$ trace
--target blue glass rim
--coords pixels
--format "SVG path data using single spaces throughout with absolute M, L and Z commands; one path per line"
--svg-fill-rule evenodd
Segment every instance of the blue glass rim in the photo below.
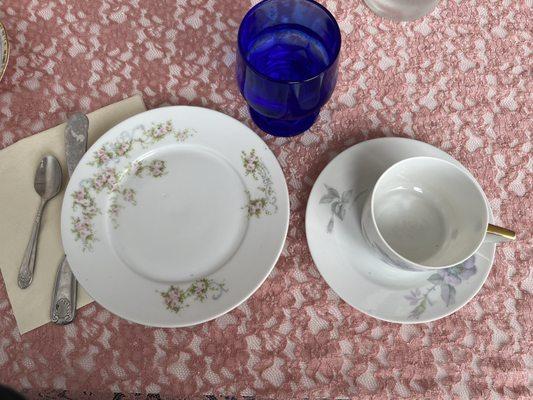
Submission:
M 241 36 L 243 23 L 254 11 L 262 6 L 266 3 L 280 0 L 263 0 L 254 6 L 246 13 L 241 22 L 239 28 L 237 41 L 238 51 L 240 54 L 247 67 L 254 71 L 258 75 L 267 80 L 278 83 L 291 84 L 298 84 L 316 79 L 335 64 L 339 56 L 341 47 L 341 41 L 342 41 L 340 29 L 335 18 L 328 9 L 319 3 L 313 0 L 299 0 L 301 1 L 305 1 L 313 4 L 321 9 L 334 24 L 338 38 L 338 45 L 334 52 L 335 56 L 331 59 L 330 63 L 319 72 L 311 77 L 303 80 L 293 81 L 295 80 L 287 80 L 275 79 L 259 71 L 249 63 L 244 54 L 241 43 Z

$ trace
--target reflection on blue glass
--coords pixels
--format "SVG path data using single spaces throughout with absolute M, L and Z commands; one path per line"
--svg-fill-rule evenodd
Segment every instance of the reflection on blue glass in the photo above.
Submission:
M 340 48 L 340 31 L 334 18 L 325 8 L 311 0 L 267 0 L 258 4 L 247 13 L 240 26 L 238 39 L 237 78 L 240 89 L 249 106 L 252 117 L 258 126 L 265 131 L 276 136 L 290 136 L 303 132 L 313 124 L 321 108 L 332 94 L 337 78 L 337 61 Z

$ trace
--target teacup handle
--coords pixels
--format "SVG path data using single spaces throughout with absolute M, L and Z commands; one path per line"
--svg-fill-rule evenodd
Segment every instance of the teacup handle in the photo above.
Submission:
M 485 242 L 491 243 L 495 243 L 511 241 L 515 240 L 516 236 L 515 232 L 511 230 L 505 228 L 490 224 L 488 224 L 487 230 L 487 234 L 485 238 Z

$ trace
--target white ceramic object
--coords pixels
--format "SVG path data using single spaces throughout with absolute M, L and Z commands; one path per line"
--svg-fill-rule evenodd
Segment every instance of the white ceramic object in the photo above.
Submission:
M 487 233 L 489 210 L 483 191 L 475 179 L 462 168 L 442 159 L 430 157 L 413 157 L 398 162 L 387 169 L 379 178 L 364 205 L 362 217 L 362 227 L 363 233 L 369 244 L 388 260 L 391 265 L 410 270 L 433 270 L 452 267 L 465 261 L 476 252 L 483 242 Z
M 382 17 L 397 21 L 411 21 L 422 17 L 432 12 L 439 0 L 364 0 L 367 5 L 373 12 Z
M 95 300 L 115 314 L 132 321 L 152 326 L 173 327 L 194 325 L 214 318 L 238 306 L 256 290 L 268 275 L 277 261 L 286 237 L 289 215 L 288 191 L 282 171 L 274 155 L 255 133 L 239 122 L 221 113 L 197 107 L 176 106 L 157 109 L 139 114 L 112 128 L 89 149 L 78 165 L 67 187 L 63 204 L 61 225 L 64 248 L 73 271 L 80 283 Z
M 7 32 L 3 24 L 0 21 L 0 81 L 4 74 L 7 67 L 9 56 L 9 43 L 8 39 Z
M 494 258 L 495 244 L 485 243 L 481 245 L 475 255 L 459 265 L 450 268 L 427 272 L 402 270 L 391 266 L 385 257 L 381 257 L 367 242 L 362 234 L 361 223 L 362 210 L 366 200 L 380 176 L 392 165 L 404 159 L 421 156 L 438 158 L 450 162 L 469 174 L 460 163 L 444 152 L 426 143 L 403 138 L 382 138 L 362 142 L 342 152 L 322 171 L 311 192 L 308 202 L 306 216 L 306 234 L 312 257 L 321 274 L 333 290 L 345 301 L 362 312 L 385 321 L 403 323 L 418 323 L 436 320 L 455 312 L 469 301 L 480 290 L 488 275 Z M 493 219 L 489 207 L 489 220 Z

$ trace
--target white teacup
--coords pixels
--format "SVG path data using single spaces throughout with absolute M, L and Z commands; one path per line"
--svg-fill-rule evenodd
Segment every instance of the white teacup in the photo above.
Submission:
M 489 209 L 482 189 L 472 176 L 462 169 L 447 161 L 429 157 L 415 157 L 400 161 L 389 168 L 380 176 L 364 206 L 362 217 L 362 230 L 369 243 L 389 265 L 410 270 L 431 270 L 451 267 L 465 261 L 477 251 L 484 241 L 514 240 L 514 232 L 489 224 Z

